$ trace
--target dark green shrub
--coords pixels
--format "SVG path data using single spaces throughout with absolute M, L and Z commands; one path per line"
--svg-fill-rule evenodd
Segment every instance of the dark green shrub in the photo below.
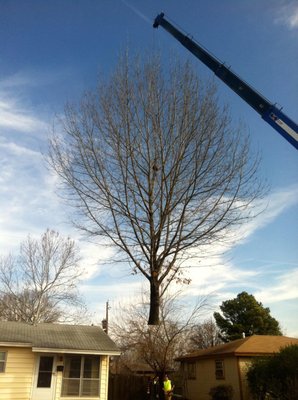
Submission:
M 270 359 L 268 358 L 261 358 L 259 359 L 255 359 L 252 364 L 247 373 L 247 378 L 251 394 L 255 400 L 264 400 L 268 391 L 268 373 L 267 366 Z
M 255 400 L 269 400 L 273 399 L 286 400 L 298 400 L 298 345 L 289 345 L 273 356 L 262 359 L 255 360 L 252 364 L 247 373 L 247 378 L 251 393 Z
M 219 385 L 210 389 L 209 394 L 211 396 L 212 400 L 231 400 L 233 397 L 233 390 L 232 386 L 228 385 Z

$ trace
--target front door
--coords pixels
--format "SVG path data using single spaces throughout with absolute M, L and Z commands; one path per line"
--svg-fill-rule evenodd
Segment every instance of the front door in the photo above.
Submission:
M 32 396 L 32 400 L 53 400 L 56 380 L 56 375 L 54 374 L 55 368 L 55 357 L 52 355 L 39 355 L 37 359 L 36 367 L 36 371 Z

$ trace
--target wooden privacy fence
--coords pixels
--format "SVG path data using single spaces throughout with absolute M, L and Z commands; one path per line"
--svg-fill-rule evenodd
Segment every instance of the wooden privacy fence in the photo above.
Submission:
M 148 397 L 147 393 L 148 377 L 141 376 L 127 375 L 118 375 L 110 374 L 109 379 L 109 385 L 108 400 L 146 400 Z

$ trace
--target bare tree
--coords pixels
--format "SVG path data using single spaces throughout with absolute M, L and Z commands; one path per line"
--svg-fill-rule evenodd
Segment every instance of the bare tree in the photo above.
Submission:
M 217 326 L 215 322 L 212 318 L 210 318 L 195 326 L 191 335 L 190 342 L 190 351 L 198 349 L 203 349 L 217 345 L 223 343 L 220 337 L 220 330 Z
M 63 135 L 56 134 L 51 141 L 49 157 L 50 164 L 60 177 L 64 193 L 80 215 L 74 223 L 83 231 L 96 238 L 107 238 L 122 253 L 134 272 L 143 274 L 149 282 L 151 296 L 148 324 L 158 324 L 160 300 L 170 283 L 178 277 L 182 264 L 194 248 L 198 255 L 201 248 L 226 238 L 228 229 L 242 223 L 252 216 L 252 203 L 262 195 L 262 188 L 257 179 L 257 158 L 251 154 L 248 137 L 245 133 L 232 127 L 227 109 L 219 107 L 214 84 L 204 85 L 197 77 L 188 64 L 176 64 L 167 71 L 162 71 L 158 58 L 141 65 L 136 59 L 130 63 L 122 61 L 109 81 L 100 83 L 97 90 L 84 96 L 79 106 L 70 105 L 66 107 L 62 122 Z
M 136 363 L 145 363 L 151 367 L 154 372 L 162 378 L 167 371 L 172 370 L 175 366 L 175 359 L 186 351 L 193 329 L 198 323 L 199 319 L 208 306 L 208 302 L 206 297 L 198 298 L 195 304 L 190 306 L 181 295 L 181 290 L 172 295 L 168 294 L 162 298 L 160 306 L 160 320 L 159 324 L 147 327 L 147 317 L 149 304 L 142 298 L 140 302 L 136 304 L 135 302 L 126 306 L 120 306 L 120 311 L 113 320 L 110 326 L 109 331 L 111 335 L 123 352 L 121 358 L 128 367 Z
M 77 284 L 80 273 L 78 249 L 74 241 L 69 238 L 64 238 L 58 233 L 48 229 L 38 241 L 29 237 L 21 244 L 19 257 L 9 256 L 0 260 L 0 319 L 6 320 L 27 322 L 33 324 L 41 322 L 53 322 L 61 320 L 67 320 L 71 315 L 71 311 L 65 309 L 82 305 L 77 290 Z
M 36 294 L 33 290 L 23 288 L 20 292 L 10 293 L 1 293 L 0 298 L 0 320 L 32 323 L 43 322 L 51 323 L 59 321 L 62 318 L 63 314 L 62 310 L 52 304 L 48 296 L 46 294 L 39 302 L 39 318 L 35 312 Z

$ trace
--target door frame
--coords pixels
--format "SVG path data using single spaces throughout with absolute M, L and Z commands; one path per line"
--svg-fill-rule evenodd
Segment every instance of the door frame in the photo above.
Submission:
M 57 355 L 52 353 L 38 353 L 35 358 L 35 362 L 34 373 L 32 384 L 32 389 L 31 400 L 38 400 L 41 398 L 47 400 L 53 400 L 56 392 L 56 386 L 57 374 L 56 370 L 57 366 Z M 37 384 L 39 372 L 40 360 L 41 357 L 53 357 L 52 375 L 51 380 L 51 387 L 49 388 L 37 388 Z

